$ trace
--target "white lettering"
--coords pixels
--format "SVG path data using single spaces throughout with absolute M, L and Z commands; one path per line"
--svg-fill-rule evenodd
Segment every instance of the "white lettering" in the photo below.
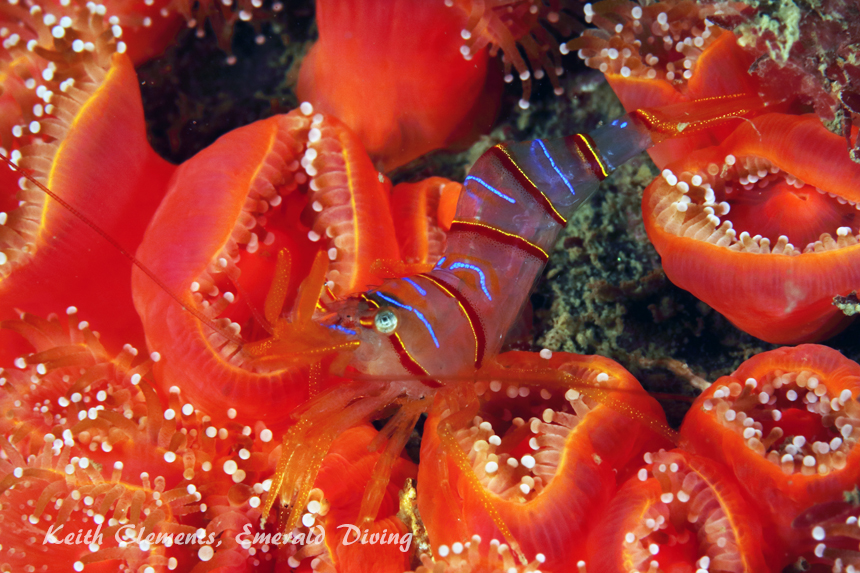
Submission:
M 61 544 L 64 542 L 62 540 L 57 538 L 56 534 L 60 532 L 64 525 L 58 525 L 57 527 L 49 526 L 48 531 L 47 531 L 43 540 L 43 545 L 50 543 L 53 544 Z
M 357 526 L 349 524 L 344 524 L 337 527 L 337 529 L 348 528 L 348 531 L 344 535 L 342 542 L 343 545 L 347 546 L 358 541 L 361 535 L 361 531 Z M 352 541 L 348 541 L 349 533 L 355 533 L 355 537 Z

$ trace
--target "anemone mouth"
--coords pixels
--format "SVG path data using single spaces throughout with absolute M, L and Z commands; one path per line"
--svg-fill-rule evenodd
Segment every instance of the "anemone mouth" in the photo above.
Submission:
M 226 241 L 210 258 L 206 267 L 187 284 L 185 293 L 200 311 L 226 332 L 247 342 L 258 341 L 270 335 L 253 313 L 263 310 L 266 295 L 274 275 L 278 252 L 282 249 L 288 249 L 291 264 L 288 291 L 294 294 L 298 287 L 299 277 L 304 275 L 317 248 L 311 239 L 320 237 L 310 234 L 297 218 L 306 199 L 308 176 L 292 153 L 291 144 L 285 136 L 260 169 L 261 175 L 251 182 L 244 202 Z M 223 348 L 225 338 L 213 332 L 209 341 Z M 307 130 L 309 126 L 301 125 L 299 129 Z M 285 303 L 290 304 L 292 296 Z
M 709 243 L 736 252 L 792 256 L 836 250 L 853 246 L 860 242 L 860 204 L 805 182 L 765 158 L 753 155 L 738 156 L 728 154 L 721 163 L 709 163 L 705 168 L 677 173 L 664 168 L 661 178 L 652 184 L 651 216 L 658 226 L 671 235 Z
M 828 377 L 808 370 L 787 371 L 773 370 L 758 378 L 747 378 L 743 386 L 738 382 L 718 385 L 712 396 L 703 402 L 703 409 L 712 413 L 719 424 L 742 437 L 746 446 L 788 475 L 799 473 L 806 476 L 823 475 L 844 469 L 860 438 L 860 407 L 849 389 L 831 390 L 828 384 Z
M 645 443 L 662 444 L 659 406 L 644 395 L 635 379 L 611 360 L 544 351 L 539 358 L 528 353 L 512 352 L 504 355 L 488 368 L 485 376 L 476 383 L 475 388 L 479 403 L 478 415 L 468 419 L 458 416 L 452 417 L 453 433 L 460 446 L 468 455 L 472 469 L 485 492 L 516 505 L 529 504 L 547 495 L 558 496 L 559 503 L 571 501 L 568 496 L 576 497 L 587 480 L 576 478 L 577 472 L 624 472 L 631 458 L 646 450 Z M 634 420 L 628 417 L 627 402 L 648 413 Z M 633 437 L 620 428 L 631 423 L 642 426 L 642 432 Z M 445 422 L 447 414 L 439 415 L 440 424 Z M 599 436 L 589 433 L 600 427 Z
M 481 415 L 473 417 L 466 426 L 456 430 L 455 435 L 461 446 L 468 453 L 473 470 L 486 491 L 504 500 L 524 504 L 539 498 L 550 485 L 573 450 L 579 447 L 586 448 L 585 455 L 591 455 L 596 463 L 602 463 L 589 442 L 577 438 L 576 429 L 589 413 L 601 404 L 575 389 L 560 390 L 494 380 L 489 382 L 479 382 L 476 389 L 482 401 Z M 584 376 L 583 384 L 614 389 L 621 382 L 609 374 L 596 369 L 581 369 Z
M 370 277 L 359 259 L 376 256 L 397 259 L 397 248 L 392 229 L 376 232 L 364 228 L 359 211 L 371 207 L 378 209 L 376 192 L 382 193 L 382 184 L 373 171 L 373 190 L 365 182 L 371 165 L 366 155 L 358 156 L 357 141 L 341 122 L 314 112 L 310 104 L 304 103 L 297 111 L 274 120 L 277 124 L 274 142 L 249 180 L 244 198 L 227 237 L 208 259 L 204 269 L 187 280 L 183 294 L 193 302 L 196 308 L 226 333 L 250 343 L 259 342 L 271 336 L 275 326 L 262 318 L 270 288 L 284 290 L 283 308 L 274 310 L 278 317 L 306 323 L 309 316 L 298 317 L 303 280 L 308 275 L 318 253 L 324 252 L 329 265 L 319 278 L 324 281 L 322 297 L 327 302 L 354 291 L 365 289 Z M 219 333 L 210 333 L 209 342 L 226 359 L 236 366 L 249 366 L 246 355 Z M 288 253 L 284 276 L 278 274 L 278 253 Z M 192 170 L 189 174 L 193 179 L 197 172 Z
M 679 452 L 662 451 L 644 455 L 649 467 L 640 469 L 635 479 L 626 486 L 629 492 L 645 487 L 647 494 L 630 512 L 637 514 L 637 519 L 624 523 L 623 542 L 624 561 L 633 565 L 633 569 L 644 571 L 659 571 L 661 565 L 686 562 L 701 570 L 727 572 L 751 571 L 746 546 L 751 543 L 738 528 L 739 520 L 732 503 L 741 500 L 739 494 L 731 491 L 719 479 L 707 461 Z M 630 497 L 620 493 L 618 499 L 630 503 Z
M 320 236 L 299 220 L 308 201 L 308 185 L 310 178 L 300 159 L 309 138 L 323 120 L 322 116 L 308 117 L 294 113 L 288 129 L 279 130 L 278 139 L 248 187 L 244 201 L 225 242 L 212 254 L 203 270 L 192 277 L 183 294 L 192 300 L 197 309 L 225 332 L 246 342 L 255 342 L 268 337 L 270 333 L 259 317 L 265 305 L 266 296 L 275 274 L 279 250 L 286 249 L 289 254 L 289 273 L 285 306 L 289 309 L 301 281 L 319 247 Z M 214 332 L 209 335 L 210 343 L 221 351 L 223 357 L 236 365 L 244 365 L 245 355 L 235 352 L 235 345 L 229 344 L 224 336 Z M 331 255 L 336 256 L 337 249 L 331 248 Z
M 619 436 L 603 439 L 584 438 L 578 426 L 589 418 L 589 414 L 605 407 L 585 389 L 599 392 L 620 390 L 623 395 L 630 382 L 612 369 L 610 364 L 564 363 L 564 358 L 560 355 L 552 359 L 581 386 L 582 392 L 574 388 L 559 386 L 553 388 L 530 383 L 525 379 L 479 381 L 475 388 L 481 402 L 480 415 L 474 417 L 463 426 L 454 430 L 454 435 L 468 456 L 476 476 L 486 491 L 504 500 L 525 505 L 546 495 L 554 480 L 561 478 L 566 482 L 576 470 L 576 459 L 596 466 L 627 463 L 624 459 L 608 460 L 600 456 L 619 454 L 624 447 L 606 440 L 624 440 Z M 565 496 L 563 485 L 551 490 Z
M 344 334 L 317 324 L 312 319 L 323 288 L 338 286 L 330 272 L 339 261 L 352 271 L 361 270 L 352 246 L 376 248 L 374 237 L 362 235 L 355 240 L 360 222 L 350 207 L 363 201 L 349 192 L 364 190 L 354 178 L 356 171 L 367 174 L 362 165 L 350 164 L 339 142 L 325 138 L 327 118 L 314 112 L 311 104 L 302 104 L 298 110 L 263 120 L 228 133 L 178 168 L 137 252 L 137 258 L 150 272 L 137 268 L 132 272 L 133 301 L 143 323 L 148 345 L 163 354 L 159 382 L 163 387 L 182 386 L 197 406 L 205 408 L 220 419 L 226 409 L 241 420 L 263 420 L 274 426 L 290 422 L 268 403 L 253 397 L 263 393 L 289 409 L 307 399 L 310 371 L 346 357 L 357 341 L 344 342 Z M 397 249 L 396 241 L 379 243 Z M 242 412 L 235 412 L 234 404 L 242 404 Z M 383 189 L 374 170 L 372 179 Z M 372 198 L 363 203 L 377 207 Z M 386 227 L 393 237 L 393 225 Z M 301 224 L 308 215 L 310 224 Z

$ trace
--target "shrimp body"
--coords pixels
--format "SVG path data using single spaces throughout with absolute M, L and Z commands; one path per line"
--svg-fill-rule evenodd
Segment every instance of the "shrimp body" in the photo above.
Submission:
M 599 184 L 614 168 L 653 145 L 648 125 L 635 111 L 604 126 L 589 135 L 579 134 L 560 139 L 496 145 L 479 158 L 467 176 L 447 242 L 445 253 L 431 272 L 385 282 L 381 287 L 343 301 L 320 319 L 326 325 L 357 337 L 361 343 L 353 358 L 352 366 L 366 374 L 381 376 L 406 375 L 425 379 L 426 386 L 441 385 L 435 378 L 449 378 L 480 368 L 484 361 L 498 353 L 504 337 L 517 316 L 544 267 L 558 235 L 572 213 L 595 192 Z
M 350 347 L 350 368 L 365 375 L 320 394 L 294 415 L 298 420 L 284 436 L 282 454 L 272 484 L 272 492 L 263 505 L 263 519 L 267 518 L 277 499 L 289 511 L 282 530 L 291 531 L 299 521 L 324 455 L 339 432 L 374 418 L 391 406 L 399 407 L 380 433 L 383 452 L 376 464 L 359 511 L 360 523 L 376 518 L 392 463 L 402 450 L 420 416 L 444 385 L 467 393 L 483 364 L 493 359 L 547 261 L 557 237 L 572 213 L 597 190 L 599 183 L 618 166 L 662 140 L 701 129 L 746 112 L 760 101 L 755 97 L 741 96 L 702 100 L 656 111 L 637 110 L 586 134 L 493 147 L 479 158 L 466 178 L 443 256 L 429 272 L 389 281 L 375 289 L 321 306 L 313 320 L 360 343 Z M 482 504 L 515 553 L 524 559 L 516 541 L 489 500 Z M 445 427 L 442 441 L 456 458 L 466 464 Z

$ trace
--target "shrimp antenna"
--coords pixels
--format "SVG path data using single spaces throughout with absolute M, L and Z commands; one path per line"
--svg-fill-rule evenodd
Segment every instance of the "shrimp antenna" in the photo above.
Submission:
M 181 297 L 160 280 L 153 272 L 123 247 L 98 225 L 77 209 L 36 179 L 25 170 L 16 164 L 4 154 L 0 152 L 0 157 L 12 170 L 17 172 L 80 220 L 99 235 L 147 276 L 185 310 L 214 331 L 236 345 L 241 349 L 244 345 L 244 341 L 222 330 L 211 320 L 196 309 L 189 306 L 183 301 Z

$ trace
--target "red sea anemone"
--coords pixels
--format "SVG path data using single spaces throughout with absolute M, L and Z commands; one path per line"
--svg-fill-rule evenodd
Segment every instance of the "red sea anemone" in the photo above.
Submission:
M 262 300 L 280 250 L 287 249 L 293 264 L 287 279 L 304 275 L 316 249 L 296 225 L 285 224 L 285 220 L 296 221 L 300 209 L 287 209 L 291 193 L 308 182 L 304 171 L 299 171 L 311 128 L 311 118 L 297 111 L 290 115 L 273 117 L 230 133 L 186 163 L 178 171 L 165 198 L 150 225 L 136 256 L 163 282 L 161 286 L 142 273 L 134 275 L 135 303 L 141 314 L 149 346 L 164 356 L 157 372 L 165 386 L 182 386 L 195 403 L 225 420 L 230 415 L 247 423 L 262 419 L 271 424 L 288 424 L 286 417 L 271 411 L 272 402 L 281 404 L 280 411 L 286 413 L 308 397 L 308 373 L 297 368 L 267 367 L 260 372 L 246 364 L 253 359 L 237 348 L 237 344 L 180 307 L 169 293 L 176 293 L 187 304 L 236 336 L 257 326 L 249 317 L 252 308 L 263 308 Z M 238 305 L 233 291 L 250 282 L 248 275 L 267 278 L 254 281 L 259 292 L 237 291 L 245 301 Z M 266 391 L 271 397 L 266 404 L 252 398 Z M 199 387 L 190 383 L 198 379 Z
M 605 1 L 585 5 L 586 20 L 599 28 L 586 30 L 581 37 L 566 43 L 564 51 L 575 50 L 587 65 L 604 73 L 611 87 L 628 111 L 646 107 L 657 107 L 701 98 L 739 94 L 758 94 L 758 85 L 748 70 L 754 58 L 739 47 L 733 34 L 714 25 L 708 18 L 725 11 L 734 12 L 734 3 L 700 4 L 687 0 L 668 0 L 656 3 L 618 2 Z M 657 166 L 662 168 L 671 161 L 682 157 L 691 150 L 719 143 L 739 123 L 730 121 L 714 129 L 662 143 L 648 151 Z
M 90 329 L 71 313 L 68 327 L 55 317 L 45 320 L 29 315 L 2 325 L 24 335 L 36 352 L 17 358 L 14 369 L 7 369 L 0 380 L 3 390 L 0 411 L 4 457 L 0 462 L 0 515 L 12 550 L 6 562 L 17 566 L 34 565 L 51 556 L 56 571 L 116 571 L 117 562 L 132 568 L 147 566 L 200 571 L 228 565 L 232 571 L 261 569 L 261 565 L 274 565 L 274 557 L 285 561 L 298 550 L 293 544 L 267 554 L 261 544 L 240 545 L 235 538 L 248 527 L 253 535 L 278 528 L 274 523 L 260 525 L 261 500 L 279 452 L 273 432 L 258 422 L 253 428 L 229 422 L 218 425 L 188 402 L 179 388 L 172 388 L 162 398 L 147 380 L 153 361 L 136 358 L 137 351 L 129 345 L 115 358 L 106 352 Z M 51 539 L 64 539 L 67 532 L 88 531 L 100 526 L 101 541 L 52 546 Z M 115 535 L 142 534 L 136 541 L 117 545 Z M 162 540 L 140 544 L 152 534 Z
M 324 285 L 327 300 L 364 290 L 381 281 L 373 271 L 374 261 L 401 261 L 386 188 L 354 134 L 338 120 L 315 114 L 307 102 L 298 110 L 232 131 L 179 168 L 136 256 L 160 279 L 160 285 L 140 271 L 134 274 L 135 303 L 142 316 L 148 343 L 164 359 L 155 367 L 164 387 L 181 386 L 193 402 L 221 420 L 226 417 L 247 423 L 262 420 L 274 428 L 291 424 L 286 413 L 308 398 L 322 370 L 310 371 L 321 361 L 347 349 L 339 333 L 309 321 Z M 269 394 L 270 402 L 254 400 L 261 391 Z M 174 295 L 195 312 L 190 314 L 177 304 Z M 407 230 L 404 239 L 411 233 L 431 232 L 424 228 Z
M 815 117 L 769 114 L 742 125 L 721 145 L 700 151 L 672 164 L 646 191 L 643 200 L 645 227 L 660 256 L 668 278 L 716 309 L 743 330 L 770 342 L 785 343 L 823 339 L 843 328 L 847 320 L 831 302 L 834 296 L 850 294 L 860 280 L 860 270 L 854 259 L 860 251 L 856 236 L 860 230 L 860 213 L 857 209 L 860 167 L 849 159 L 842 139 L 826 131 Z
M 854 488 L 860 479 L 860 450 L 857 446 L 860 424 L 860 408 L 856 399 L 860 389 L 860 366 L 832 349 L 817 345 L 804 345 L 794 348 L 784 348 L 760 354 L 747 361 L 731 375 L 719 379 L 699 397 L 685 418 L 681 433 L 684 447 L 701 455 L 705 455 L 726 464 L 776 537 L 784 565 L 794 553 L 793 546 L 807 540 L 791 523 L 811 505 L 839 499 L 843 493 Z
M 659 407 L 627 372 L 609 359 L 542 352 L 487 356 L 483 369 L 465 369 L 438 389 L 422 380 L 361 376 L 343 366 L 355 345 L 320 319 L 345 295 L 369 290 L 384 276 L 433 266 L 443 251 L 460 185 L 437 178 L 391 189 L 374 165 L 392 165 L 422 151 L 454 140 L 473 129 L 475 106 L 493 115 L 492 95 L 484 91 L 488 51 L 503 50 L 508 76 L 555 75 L 559 64 L 548 25 L 564 35 L 568 17 L 559 2 L 444 2 L 439 6 L 412 1 L 393 4 L 431 30 L 403 29 L 403 14 L 374 12 L 378 4 L 352 3 L 354 22 L 337 24 L 342 6 L 319 4 L 321 39 L 301 75 L 319 72 L 320 100 L 336 92 L 361 127 L 384 119 L 361 136 L 380 145 L 372 160 L 347 124 L 315 112 L 311 105 L 233 131 L 177 169 L 158 158 L 146 144 L 140 101 L 122 30 L 99 5 L 2 6 L 2 150 L 37 179 L 5 173 L 0 222 L 0 322 L 27 350 L 4 344 L 0 376 L 0 569 L 99 571 L 388 571 L 614 571 L 613 557 L 639 568 L 767 569 L 762 554 L 787 548 L 819 564 L 852 563 L 846 540 L 857 536 L 856 526 L 831 506 L 839 493 L 857 481 L 855 447 L 857 366 L 803 346 L 778 372 L 753 374 L 764 387 L 751 401 L 750 382 L 719 381 L 684 424 L 685 446 L 698 450 L 650 453 L 647 468 L 636 472 L 643 454 L 675 442 Z M 818 218 L 837 229 L 836 247 L 814 235 L 812 251 L 851 251 L 855 227 L 842 164 L 832 174 L 792 156 L 793 174 L 838 194 Z M 716 194 L 728 189 L 694 174 L 666 174 L 666 183 L 704 201 L 698 216 L 712 224 Z M 236 5 L 181 4 L 193 18 L 245 18 L 259 1 Z M 436 400 L 423 437 L 421 471 L 400 454 L 421 414 Z M 725 62 L 733 56 L 691 40 L 674 50 L 698 66 L 710 56 Z M 75 532 L 102 526 L 103 539 L 52 546 L 57 524 Z M 129 525 L 163 537 L 161 542 L 116 541 L 112 534 Z M 129 286 L 129 264 L 96 234 L 102 232 L 139 257 Z M 773 214 L 799 194 L 778 184 L 765 206 Z M 667 23 L 701 16 L 694 4 L 672 2 Z M 41 181 L 97 225 L 89 225 L 47 198 Z M 331 69 L 332 44 L 357 46 L 343 59 L 355 69 Z M 760 475 L 774 484 L 782 513 L 774 514 L 773 498 L 752 488 Z M 778 524 L 778 537 L 761 537 L 757 520 Z M 365 81 L 397 89 L 343 93 Z M 765 117 L 750 124 L 765 140 L 774 136 Z M 524 295 L 531 285 L 514 278 L 503 289 Z M 794 118 L 790 132 L 813 137 L 804 119 Z M 360 540 L 348 545 L 341 525 L 358 527 Z M 414 48 L 403 60 L 391 57 L 392 44 Z M 451 67 L 454 82 L 441 86 L 437 69 Z M 380 432 L 362 423 L 391 415 Z M 729 205 L 749 225 L 744 201 Z M 471 333 L 454 342 L 471 355 Z M 789 430 L 791 443 L 763 442 Z M 793 392 L 807 410 L 786 408 Z M 388 23 L 386 30 L 355 25 L 367 21 Z M 752 146 L 748 133 L 726 144 Z M 310 534 L 319 525 L 328 531 L 324 542 Z M 776 144 L 778 157 L 802 154 Z M 489 305 L 473 321 L 493 320 Z M 744 86 L 716 90 L 750 95 Z M 369 93 L 383 102 L 368 112 Z
M 321 1 L 316 6 L 320 38 L 303 62 L 297 92 L 299 99 L 309 101 L 320 111 L 338 117 L 355 132 L 377 165 L 385 171 L 409 161 L 429 151 L 446 145 L 474 130 L 475 114 L 485 118 L 483 128 L 488 128 L 495 115 L 494 90 L 484 91 L 487 81 L 488 53 L 482 50 L 466 61 L 460 51 L 464 16 L 441 3 L 413 0 L 390 2 L 346 1 Z
M 78 323 L 72 312 L 68 328 L 55 317 L 44 320 L 29 315 L 20 321 L 4 321 L 3 326 L 20 332 L 37 351 L 17 359 L 14 368 L 4 372 L 0 417 L 3 455 L 0 461 L 0 516 L 3 526 L 5 551 L 0 561 L 12 570 L 39 571 L 40 564 L 58 571 L 114 571 L 118 561 L 127 567 L 165 566 L 174 568 L 191 556 L 184 548 L 155 544 L 120 546 L 114 535 L 145 528 L 146 533 L 197 536 L 197 526 L 179 523 L 179 516 L 200 512 L 199 499 L 188 486 L 196 476 L 183 453 L 186 438 L 168 418 L 153 390 L 144 379 L 152 362 L 136 360 L 136 350 L 127 346 L 118 356 L 110 357 L 85 323 Z M 83 541 L 75 541 L 80 530 Z
M 134 249 L 143 233 L 147 219 L 156 207 L 173 167 L 155 154 L 147 143 L 140 95 L 134 71 L 116 36 L 122 33 L 103 20 L 103 7 L 58 6 L 49 13 L 35 5 L 29 12 L 21 6 L 4 3 L 0 17 L 15 23 L 5 41 L 2 57 L 4 100 L 15 113 L 3 116 L 5 154 L 92 220 L 104 221 L 103 230 L 129 251 Z M 114 352 L 125 342 L 140 345 L 136 317 L 130 299 L 129 262 L 74 215 L 18 175 L 3 177 L 6 181 L 20 179 L 20 183 L 3 189 L 2 232 L 0 236 L 0 319 L 17 318 L 16 308 L 45 315 L 75 305 L 86 319 L 101 324 Z M 113 305 L 104 305 L 104 292 L 113 292 Z M 119 137 L 125 144 L 114 144 Z
M 477 401 L 464 409 L 453 396 L 439 399 L 425 425 L 419 471 L 419 506 L 435 555 L 476 533 L 481 539 L 516 540 L 529 561 L 538 553 L 545 557 L 545 568 L 551 571 L 585 558 L 585 536 L 596 516 L 602 513 L 615 491 L 617 477 L 627 475 L 627 464 L 649 449 L 667 442 L 654 431 L 665 420 L 658 404 L 645 394 L 633 377 L 610 359 L 556 353 L 547 361 L 531 353 L 513 352 L 501 355 L 496 363 L 483 368 Z M 467 460 L 468 470 L 457 461 L 460 454 Z M 462 447 L 462 454 L 449 450 Z
M 622 487 L 599 523 L 589 536 L 589 552 L 588 571 L 599 573 L 626 573 L 630 571 L 657 571 L 764 572 L 770 570 L 765 559 L 761 525 L 744 498 L 736 482 L 721 465 L 708 459 L 677 450 L 645 454 L 646 465 Z

